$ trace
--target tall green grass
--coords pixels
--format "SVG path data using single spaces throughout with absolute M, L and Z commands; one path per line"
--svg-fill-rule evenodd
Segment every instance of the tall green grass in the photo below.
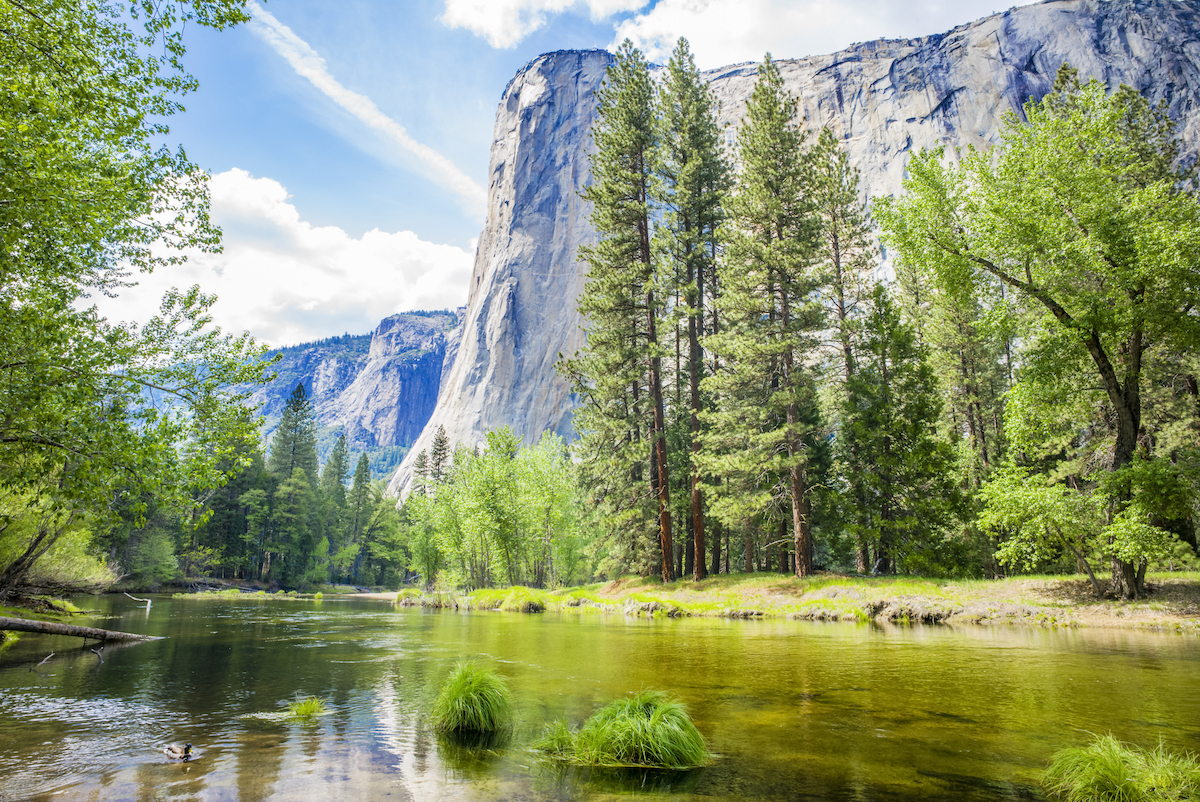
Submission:
M 311 719 L 317 716 L 323 715 L 327 711 L 327 707 L 324 701 L 315 697 L 308 697 L 308 698 L 288 703 L 288 709 L 287 716 L 291 718 L 300 719 Z
M 442 732 L 495 732 L 510 725 L 512 717 L 512 697 L 505 680 L 492 670 L 470 661 L 460 661 L 455 666 L 436 698 L 432 710 L 435 727 Z
M 1166 751 L 1162 743 L 1151 751 L 1122 743 L 1112 736 L 1095 737 L 1089 746 L 1061 750 L 1054 755 L 1042 779 L 1043 786 L 1051 797 L 1066 802 L 1174 802 L 1178 800 L 1200 800 L 1200 761 L 1192 754 L 1177 755 Z
M 689 717 L 683 704 L 658 691 L 645 691 L 607 705 L 591 716 L 577 733 L 572 734 L 563 721 L 554 722 L 534 747 L 551 757 L 578 765 L 608 767 L 649 767 L 671 769 L 693 768 L 706 764 L 710 757 L 703 738 Z

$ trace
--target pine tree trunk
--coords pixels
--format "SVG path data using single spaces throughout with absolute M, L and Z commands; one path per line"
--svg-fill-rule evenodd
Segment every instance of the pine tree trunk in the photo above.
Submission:
M 713 527 L 711 574 L 716 575 L 721 572 L 721 525 L 719 521 L 714 521 Z
M 658 346 L 653 291 L 648 289 L 646 296 L 647 309 L 648 343 L 652 355 L 650 362 L 650 385 L 653 407 L 653 445 L 656 461 L 656 477 L 659 518 L 659 538 L 662 561 L 662 581 L 666 583 L 675 580 L 669 490 L 669 477 L 666 448 L 665 429 L 665 416 L 661 377 L 661 359 L 657 352 Z

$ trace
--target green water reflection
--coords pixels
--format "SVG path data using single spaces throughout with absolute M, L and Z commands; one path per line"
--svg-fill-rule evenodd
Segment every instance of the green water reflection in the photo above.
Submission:
M 1000 628 L 895 628 L 785 621 L 651 620 L 589 614 L 540 615 L 428 612 L 363 601 L 157 599 L 149 612 L 122 596 L 83 601 L 111 615 L 100 626 L 165 636 L 164 640 L 104 650 L 100 658 L 74 641 L 28 636 L 0 655 L 0 799 L 71 800 L 596 800 L 624 797 L 761 800 L 1039 800 L 1035 777 L 1051 751 L 1086 740 L 1085 729 L 1141 743 L 1200 751 L 1200 643 L 1195 638 L 1124 631 L 1054 631 Z M 523 748 L 548 721 L 564 715 L 573 726 L 615 696 L 645 688 L 669 689 L 687 703 L 718 761 L 696 772 L 589 772 L 547 764 Z M 520 722 L 509 738 L 478 748 L 438 739 L 424 714 L 453 660 L 482 655 L 495 662 L 513 685 Z M 286 701 L 311 694 L 326 699 L 331 712 L 307 725 L 253 714 L 278 713 Z M 165 742 L 193 742 L 200 757 L 188 764 L 172 763 L 156 749 Z M 34 665 L 51 649 L 63 655 L 41 666 Z

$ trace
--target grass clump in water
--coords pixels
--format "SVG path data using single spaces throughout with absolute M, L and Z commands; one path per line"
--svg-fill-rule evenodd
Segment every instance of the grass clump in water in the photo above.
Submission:
M 1145 750 L 1120 742 L 1111 735 L 1097 736 L 1089 746 L 1061 750 L 1054 755 L 1042 779 L 1043 786 L 1051 797 L 1066 802 L 1168 802 L 1200 799 L 1200 761 L 1192 754 L 1175 755 L 1167 751 L 1161 742 L 1154 750 Z
M 554 722 L 534 747 L 551 757 L 579 765 L 605 767 L 646 767 L 670 769 L 687 769 L 705 765 L 710 758 L 704 739 L 689 717 L 683 704 L 658 691 L 644 691 L 626 699 L 614 701 L 599 710 L 588 719 L 578 733 L 572 734 L 563 721 Z
M 512 716 L 512 697 L 505 680 L 494 671 L 471 661 L 460 661 L 455 666 L 434 702 L 432 713 L 436 728 L 443 733 L 460 732 L 476 732 L 485 733 L 496 732 L 510 725 Z
M 308 697 L 308 698 L 288 703 L 288 709 L 287 716 L 291 718 L 302 719 L 311 719 L 324 714 L 327 712 L 327 707 L 324 701 L 315 697 Z

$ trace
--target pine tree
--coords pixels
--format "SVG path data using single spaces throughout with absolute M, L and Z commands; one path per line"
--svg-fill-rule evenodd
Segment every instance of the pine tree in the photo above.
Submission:
M 281 482 L 274 494 L 271 532 L 274 541 L 266 548 L 280 559 L 275 562 L 269 562 L 271 575 L 288 584 L 296 584 L 305 578 L 315 541 L 312 523 L 312 511 L 314 504 L 314 491 L 303 468 L 296 466 L 292 474 Z
M 706 286 L 713 288 L 716 280 L 715 269 L 718 253 L 718 230 L 724 218 L 724 200 L 730 184 L 730 168 L 722 153 L 715 113 L 716 102 L 706 82 L 700 76 L 686 39 L 680 38 L 670 60 L 661 96 L 661 150 L 659 191 L 667 211 L 664 224 L 657 231 L 675 281 L 681 286 L 686 302 L 687 336 L 688 430 L 692 455 L 689 466 L 691 528 L 694 552 L 694 579 L 705 578 L 706 542 L 704 506 L 701 477 L 694 455 L 700 450 L 700 412 L 703 406 L 700 383 L 705 363 L 700 338 L 705 335 Z M 677 376 L 676 383 L 682 385 L 683 377 Z
M 347 528 L 346 542 L 357 549 L 351 573 L 357 582 L 359 576 L 359 569 L 361 562 L 361 548 L 364 530 L 373 511 L 371 503 L 370 486 L 371 481 L 368 455 L 362 453 L 359 458 L 354 474 L 350 492 L 347 499 Z
M 813 182 L 812 158 L 797 122 L 796 101 L 787 95 L 777 68 L 768 55 L 761 66 L 738 140 L 742 171 L 728 204 L 731 221 L 727 258 L 721 269 L 723 332 L 710 338 L 710 346 L 721 352 L 729 362 L 708 384 L 725 406 L 709 418 L 719 433 L 709 441 L 715 458 L 709 461 L 715 474 L 737 473 L 743 477 L 743 489 L 752 488 L 760 513 L 780 498 L 790 506 L 797 576 L 812 573 L 813 546 L 806 474 L 806 438 L 812 439 L 816 384 L 804 364 L 816 347 L 823 316 L 814 295 L 819 285 L 814 267 L 820 225 L 810 193 Z
M 330 452 L 322 469 L 320 499 L 323 511 L 323 531 L 325 535 L 326 552 L 330 555 L 329 563 L 332 570 L 343 575 L 352 558 L 352 549 L 348 550 L 347 509 L 347 500 L 345 482 L 349 467 L 349 451 L 344 433 Z M 330 576 L 321 581 L 328 581 L 334 577 Z
M 422 450 L 417 456 L 415 460 L 413 469 L 414 483 L 414 492 L 424 495 L 427 494 L 427 487 L 430 479 L 429 472 L 429 459 L 427 450 Z
M 868 464 L 854 467 L 862 473 L 851 481 L 865 488 L 864 531 L 858 534 L 875 548 L 874 573 L 894 572 L 901 559 L 907 558 L 914 569 L 938 569 L 937 534 L 954 520 L 962 499 L 954 480 L 954 454 L 948 445 L 936 437 L 936 424 L 942 408 L 936 380 L 911 327 L 903 323 L 885 287 L 877 284 L 870 298 L 858 370 L 847 385 L 847 424 L 841 436 L 855 440 L 859 453 L 870 455 Z
M 303 384 L 299 382 L 283 408 L 281 419 L 273 434 L 268 465 L 269 470 L 283 481 L 287 481 L 297 468 L 301 469 L 309 482 L 310 488 L 315 490 L 318 486 L 318 462 L 316 444 L 316 426 L 314 409 Z
M 448 466 L 448 461 L 450 457 L 450 446 L 448 436 L 443 425 L 439 425 L 435 435 L 429 459 L 429 477 L 435 483 L 442 481 L 445 475 L 444 471 Z
M 339 438 L 327 459 L 321 474 L 321 485 L 323 496 L 328 501 L 332 501 L 337 507 L 342 508 L 346 505 L 346 490 L 345 483 L 349 468 L 349 452 L 347 443 L 344 433 Z
M 833 395 L 834 427 L 842 429 L 854 423 L 841 418 L 848 409 L 846 393 L 857 372 L 855 351 L 861 330 L 862 305 L 871 292 L 871 274 L 877 263 L 872 228 L 864 209 L 859 187 L 859 172 L 850 165 L 848 155 L 828 128 L 823 128 L 813 151 L 814 178 L 810 192 L 820 224 L 818 260 L 825 275 L 825 307 L 836 341 L 833 360 L 837 375 L 832 378 L 837 388 Z M 866 531 L 866 490 L 861 481 L 868 455 L 857 450 L 857 440 L 839 437 L 839 457 L 844 466 L 843 477 L 849 480 L 848 496 L 853 514 L 858 516 L 859 531 Z M 864 573 L 871 568 L 868 542 L 860 538 L 856 544 L 856 561 L 859 572 Z
M 580 446 L 592 475 L 603 482 L 602 496 L 611 525 L 632 535 L 631 554 L 639 549 L 636 532 L 641 522 L 641 494 L 636 486 L 648 475 L 650 495 L 656 505 L 660 572 L 664 582 L 674 579 L 673 548 L 661 345 L 658 332 L 665 300 L 655 268 L 651 245 L 651 224 L 657 152 L 654 87 L 644 55 L 627 40 L 621 46 L 598 94 L 597 121 L 591 132 L 597 148 L 591 159 L 593 182 L 582 195 L 593 204 L 591 220 L 600 238 L 596 245 L 579 249 L 589 268 L 589 277 L 578 306 L 589 322 L 588 343 L 565 368 L 584 403 L 577 420 L 582 436 Z M 643 434 L 650 440 L 648 472 Z

